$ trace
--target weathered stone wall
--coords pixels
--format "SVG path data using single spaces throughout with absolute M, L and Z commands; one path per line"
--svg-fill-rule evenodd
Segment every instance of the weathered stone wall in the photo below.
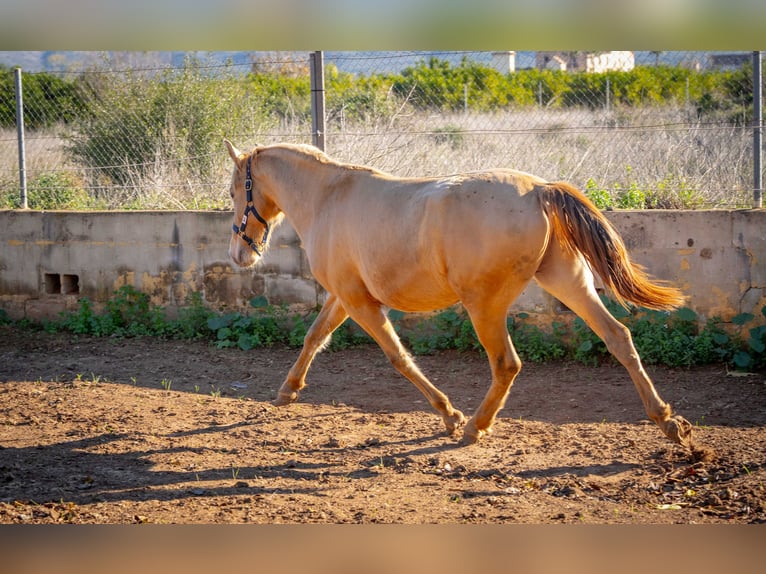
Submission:
M 192 292 L 201 292 L 205 304 L 215 309 L 247 309 L 251 298 L 263 294 L 272 303 L 298 304 L 312 308 L 323 301 L 323 291 L 314 281 L 298 238 L 287 222 L 275 230 L 267 255 L 255 270 L 238 270 L 227 255 L 233 214 L 226 212 L 62 212 L 0 211 L 0 305 L 12 318 L 52 318 L 65 309 L 74 309 L 80 297 L 87 297 L 98 306 L 104 303 L 118 287 L 128 284 L 150 295 L 152 302 L 172 310 L 184 305 Z M 745 210 L 741 211 L 618 211 L 605 213 L 622 234 L 634 260 L 644 265 L 653 275 L 679 285 L 689 296 L 689 306 L 704 318 L 718 316 L 726 320 L 741 312 L 751 312 L 762 318 L 759 311 L 766 303 L 766 210 Z M 566 313 L 557 302 L 532 283 L 515 304 L 514 309 L 553 318 Z

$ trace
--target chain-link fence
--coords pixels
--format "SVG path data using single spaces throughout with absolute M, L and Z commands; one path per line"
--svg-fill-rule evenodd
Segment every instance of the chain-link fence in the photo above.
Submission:
M 325 52 L 324 57 L 324 143 L 327 153 L 339 160 L 369 165 L 402 176 L 429 176 L 495 167 L 517 168 L 551 180 L 565 179 L 584 189 L 601 208 L 653 208 L 752 207 L 757 156 L 753 148 L 754 120 L 753 89 L 754 53 L 650 52 L 395 52 Z M 104 55 L 100 60 L 68 62 L 67 71 L 23 73 L 25 172 L 31 208 L 228 208 L 227 188 L 230 168 L 221 140 L 227 137 L 244 150 L 258 143 L 312 142 L 312 91 L 309 52 L 255 53 L 198 56 L 181 58 L 165 53 Z M 9 67 L 0 68 L 0 207 L 19 206 L 19 163 L 14 73 Z

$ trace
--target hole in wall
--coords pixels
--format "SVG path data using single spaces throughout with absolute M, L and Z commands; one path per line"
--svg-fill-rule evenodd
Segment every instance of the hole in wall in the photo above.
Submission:
M 61 294 L 79 294 L 79 276 L 72 274 L 64 274 L 61 278 Z
M 79 276 L 75 274 L 67 274 L 45 273 L 44 278 L 45 294 L 79 294 L 80 290 L 79 283 Z
M 61 278 L 59 274 L 52 274 L 46 273 L 44 276 L 45 290 L 46 294 L 59 294 L 61 291 Z

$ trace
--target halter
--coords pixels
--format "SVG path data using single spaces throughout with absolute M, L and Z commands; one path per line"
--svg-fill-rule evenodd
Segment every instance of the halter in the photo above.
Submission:
M 268 237 L 270 229 L 270 225 L 258 212 L 254 205 L 252 195 L 251 156 L 249 156 L 246 168 L 246 178 L 244 184 L 247 202 L 240 227 L 233 223 L 233 230 L 256 254 L 260 256 Z M 261 241 L 257 243 L 245 233 L 248 221 L 248 217 L 251 212 L 256 219 L 264 225 L 265 229 Z

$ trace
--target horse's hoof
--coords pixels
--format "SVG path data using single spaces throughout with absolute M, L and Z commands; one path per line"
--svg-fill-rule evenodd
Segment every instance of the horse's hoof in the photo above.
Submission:
M 462 412 L 458 410 L 454 410 L 452 415 L 446 416 L 444 417 L 444 421 L 448 434 L 451 435 L 455 434 L 459 429 L 465 425 L 466 419 Z
M 484 437 L 489 435 L 493 432 L 491 427 L 485 429 L 477 429 L 475 423 L 472 419 L 466 426 L 461 441 L 462 445 L 466 446 L 474 444 Z
M 273 402 L 274 406 L 285 406 L 290 404 L 296 401 L 298 397 L 298 392 L 294 391 L 292 392 L 279 392 L 277 398 Z
M 692 424 L 683 417 L 676 415 L 663 422 L 663 431 L 670 440 L 689 449 L 692 449 L 692 431 L 693 427 Z

